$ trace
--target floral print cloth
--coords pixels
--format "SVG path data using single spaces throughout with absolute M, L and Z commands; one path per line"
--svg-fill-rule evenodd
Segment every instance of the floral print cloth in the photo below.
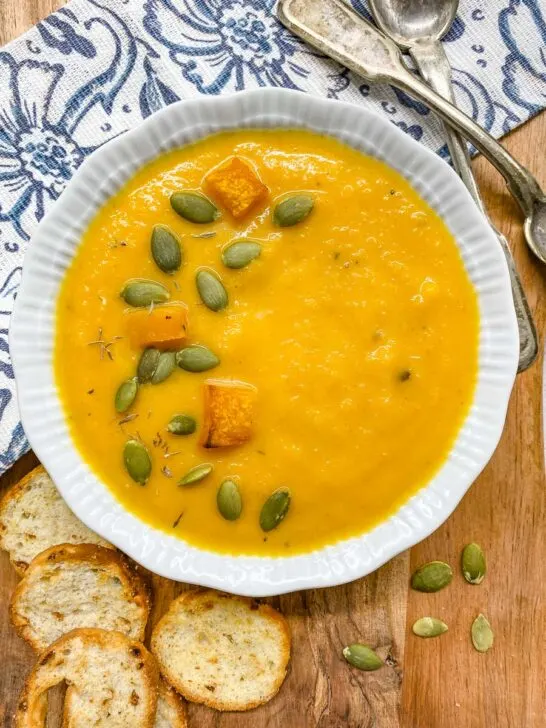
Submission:
M 428 109 L 405 94 L 386 86 L 373 86 L 312 50 L 282 27 L 275 18 L 275 0 L 74 0 L 0 51 L 0 474 L 29 448 L 19 418 L 7 337 L 9 318 L 21 275 L 23 256 L 35 226 L 59 196 L 85 157 L 106 141 L 122 133 L 167 104 L 200 95 L 229 93 L 264 86 L 284 87 L 370 106 L 417 140 L 447 157 L 447 152 L 440 126 Z M 540 111 L 546 104 L 546 0 L 461 0 L 459 15 L 444 41 L 452 66 L 458 105 L 498 137 Z M 370 17 L 364 0 L 348 0 L 363 16 Z

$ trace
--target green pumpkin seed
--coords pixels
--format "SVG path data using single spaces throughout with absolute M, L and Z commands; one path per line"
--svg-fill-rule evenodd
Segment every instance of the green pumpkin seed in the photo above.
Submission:
M 156 224 L 153 229 L 151 239 L 151 252 L 155 263 L 162 271 L 169 274 L 173 274 L 180 269 L 182 262 L 182 252 L 180 240 L 176 234 L 166 225 Z
M 151 459 L 147 449 L 143 443 L 135 439 L 130 439 L 125 443 L 123 455 L 125 467 L 130 477 L 136 482 L 144 486 L 149 478 L 152 467 Z
M 451 582 L 453 574 L 451 568 L 447 563 L 439 561 L 432 561 L 418 568 L 413 574 L 411 578 L 411 587 L 417 591 L 426 592 L 435 592 L 441 590 Z
M 146 383 L 151 381 L 156 371 L 161 354 L 156 348 L 147 348 L 142 353 L 137 368 L 137 376 L 140 383 Z
M 417 620 L 413 625 L 412 629 L 415 635 L 424 638 L 429 638 L 438 636 L 448 631 L 447 625 L 442 621 L 436 618 L 430 617 L 424 617 Z
M 472 624 L 471 635 L 473 645 L 477 651 L 484 653 L 488 651 L 493 646 L 494 638 L 494 633 L 487 619 L 483 614 L 479 614 Z
M 183 436 L 189 435 L 195 432 L 197 425 L 196 421 L 192 416 L 182 414 L 173 416 L 167 426 L 167 430 L 171 433 L 176 435 Z
M 200 345 L 191 345 L 180 350 L 176 355 L 176 364 L 181 368 L 190 372 L 202 372 L 207 371 L 219 365 L 220 361 L 218 357 L 211 350 L 204 346 Z
M 158 384 L 166 380 L 171 375 L 174 370 L 176 365 L 175 356 L 176 356 L 174 352 L 162 352 L 159 357 L 156 367 L 151 379 L 151 384 Z
M 151 280 L 143 279 L 133 279 L 127 281 L 120 293 L 120 295 L 125 301 L 129 305 L 133 307 L 145 307 L 150 305 L 163 303 L 169 300 L 170 296 L 168 289 L 160 283 Z
M 369 646 L 361 644 L 353 644 L 343 649 L 343 655 L 346 661 L 352 666 L 361 670 L 368 671 L 374 671 L 382 667 L 384 664 L 380 658 Z
M 220 513 L 226 520 L 232 521 L 236 520 L 240 517 L 242 510 L 242 498 L 237 483 L 230 479 L 225 479 L 219 487 L 217 494 L 217 506 Z
M 220 217 L 220 213 L 214 203 L 202 194 L 197 192 L 176 192 L 171 195 L 170 202 L 173 209 L 178 215 L 191 222 L 199 224 L 204 224 L 211 223 Z
M 118 388 L 115 397 L 115 406 L 116 412 L 120 414 L 126 412 L 133 404 L 138 392 L 138 380 L 136 376 L 123 382 Z
M 284 487 L 278 489 L 271 494 L 262 507 L 259 520 L 260 526 L 263 531 L 267 532 L 276 528 L 286 516 L 289 509 L 291 498 L 290 490 Z
M 480 584 L 484 579 L 486 572 L 486 561 L 484 553 L 479 545 L 475 543 L 469 543 L 463 550 L 461 560 L 461 565 L 464 578 L 468 583 L 476 585 Z
M 226 289 L 218 277 L 208 270 L 199 270 L 196 275 L 196 284 L 199 295 L 204 304 L 211 310 L 215 312 L 223 310 L 228 305 L 228 297 Z
M 314 198 L 309 194 L 300 194 L 302 193 L 289 196 L 276 204 L 273 213 L 273 221 L 275 225 L 282 227 L 287 227 L 295 225 L 306 219 L 311 212 L 314 206 Z
M 257 242 L 248 240 L 242 240 L 231 243 L 222 253 L 222 261 L 225 266 L 231 269 L 240 269 L 245 267 L 261 255 L 262 248 L 261 244 Z
M 213 472 L 213 465 L 207 463 L 195 466 L 188 471 L 180 480 L 178 484 L 180 486 L 188 486 L 200 482 Z

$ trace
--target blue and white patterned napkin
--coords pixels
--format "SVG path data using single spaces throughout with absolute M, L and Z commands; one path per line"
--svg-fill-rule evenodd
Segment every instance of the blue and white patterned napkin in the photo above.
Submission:
M 0 51 L 0 373 L 0 474 L 29 448 L 19 418 L 7 340 L 9 317 L 20 280 L 23 256 L 35 226 L 61 193 L 82 160 L 101 144 L 132 127 L 168 103 L 202 94 L 217 94 L 264 86 L 280 86 L 370 106 L 402 129 L 445 157 L 447 153 L 438 122 L 423 105 L 386 86 L 373 88 L 338 65 L 323 58 L 288 33 L 274 18 L 275 0 L 74 0 Z M 444 42 L 453 67 L 458 105 L 498 137 L 546 107 L 546 5 L 544 0 L 461 0 L 460 13 Z M 355 9 L 368 16 L 365 0 L 351 0 Z

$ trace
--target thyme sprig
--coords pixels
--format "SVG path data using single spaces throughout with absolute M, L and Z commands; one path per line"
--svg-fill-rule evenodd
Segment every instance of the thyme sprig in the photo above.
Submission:
M 109 341 L 105 340 L 103 334 L 103 329 L 99 326 L 98 335 L 98 339 L 88 342 L 88 346 L 98 346 L 100 353 L 100 359 L 103 360 L 107 355 L 110 360 L 114 359 L 113 353 L 110 348 L 119 340 L 124 338 L 121 336 L 115 336 Z

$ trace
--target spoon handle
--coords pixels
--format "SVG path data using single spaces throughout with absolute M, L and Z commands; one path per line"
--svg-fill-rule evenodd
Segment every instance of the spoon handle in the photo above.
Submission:
M 450 65 L 442 45 L 438 40 L 418 40 L 409 48 L 409 52 L 422 76 L 432 89 L 455 105 Z M 444 128 L 451 157 L 454 167 L 468 189 L 481 211 L 486 214 L 484 206 L 471 166 L 467 143 L 459 134 L 449 126 L 445 124 Z
M 534 361 L 538 353 L 538 337 L 523 287 L 507 239 L 495 228 L 486 211 L 471 165 L 467 144 L 458 133 L 446 125 L 445 129 L 449 148 L 454 167 L 487 220 L 498 239 L 506 258 L 511 282 L 512 292 L 518 324 L 520 343 L 520 353 L 518 367 L 518 372 L 525 371 Z M 455 102 L 453 91 L 450 65 L 442 45 L 438 40 L 416 41 L 409 49 L 410 53 L 423 77 L 434 90 L 453 103 Z
M 283 24 L 310 44 L 355 72 L 375 82 L 387 82 L 419 99 L 436 112 L 441 118 L 471 141 L 494 165 L 504 177 L 511 192 L 520 205 L 526 217 L 531 218 L 535 204 L 546 199 L 539 184 L 529 171 L 517 162 L 495 139 L 464 113 L 407 70 L 397 46 L 373 26 L 357 14 L 340 0 L 280 0 L 278 7 L 278 16 Z M 534 251 L 540 259 L 546 262 L 546 250 L 539 249 L 532 240 L 528 240 Z

